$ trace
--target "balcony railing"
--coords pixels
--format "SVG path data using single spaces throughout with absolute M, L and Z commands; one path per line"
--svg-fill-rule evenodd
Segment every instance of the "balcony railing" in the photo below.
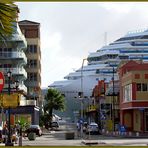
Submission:
M 26 64 L 27 62 L 27 58 L 24 52 L 20 52 L 14 51 L 16 52 L 0 52 L 0 59 L 4 59 L 2 58 L 7 59 L 16 59 L 17 58 L 18 59 L 19 58 L 24 60 Z
M 27 87 L 23 84 L 19 84 L 18 91 L 24 91 L 22 92 L 27 93 Z M 15 86 L 15 84 L 13 83 L 12 82 L 11 87 L 12 91 L 11 89 L 12 93 L 14 91 L 16 91 Z M 7 91 L 8 89 L 8 85 L 6 81 L 4 87 L 3 91 Z
M 25 77 L 26 78 L 27 78 L 27 74 L 26 70 L 22 67 L 20 68 L 12 68 L 11 69 L 12 74 L 17 75 L 24 75 Z M 0 72 L 1 70 L 2 72 L 7 73 L 10 69 L 10 68 L 0 68 Z
M 19 90 L 23 90 L 26 94 L 27 92 L 27 88 L 24 84 L 20 84 L 19 86 Z
M 36 106 L 37 104 L 36 100 L 20 100 L 20 106 L 25 106 L 28 105 L 26 106 L 32 105 Z

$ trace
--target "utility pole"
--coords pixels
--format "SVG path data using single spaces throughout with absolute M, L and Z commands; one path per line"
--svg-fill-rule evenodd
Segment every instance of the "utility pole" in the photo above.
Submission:
M 10 113 L 11 115 L 10 107 L 9 105 L 8 112 L 8 138 L 6 144 L 5 142 L 5 146 L 13 146 L 13 144 L 11 140 L 11 122 L 10 115 L 11 117 Z M 11 75 L 11 71 L 9 70 L 7 74 L 8 76 L 8 95 L 10 95 L 11 91 L 10 83 Z
M 83 73 L 84 61 L 87 59 L 83 59 L 81 69 L 81 97 L 80 95 L 81 101 L 81 121 L 82 119 L 81 128 L 81 138 L 83 138 L 83 104 L 84 94 L 83 90 L 84 92 L 83 87 Z
M 113 117 L 112 115 L 113 125 L 113 131 L 115 131 L 115 96 L 114 83 L 114 74 L 115 70 L 113 66 L 113 80 L 112 78 L 113 84 L 113 96 L 112 107 L 112 111 Z

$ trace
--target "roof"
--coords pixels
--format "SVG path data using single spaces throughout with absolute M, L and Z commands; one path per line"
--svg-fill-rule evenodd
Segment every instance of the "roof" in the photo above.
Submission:
M 23 20 L 18 22 L 20 26 L 21 23 L 22 24 L 26 24 L 31 25 L 29 24 L 34 25 L 40 25 L 40 23 L 32 21 L 27 20 Z

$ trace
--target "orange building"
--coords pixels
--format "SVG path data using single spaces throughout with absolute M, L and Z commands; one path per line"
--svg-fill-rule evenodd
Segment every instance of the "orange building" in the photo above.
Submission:
M 143 132 L 144 132 L 148 131 L 148 63 L 144 63 L 136 61 L 129 61 L 119 66 L 118 73 L 119 73 L 120 89 L 120 122 L 121 124 L 126 126 L 128 131 Z

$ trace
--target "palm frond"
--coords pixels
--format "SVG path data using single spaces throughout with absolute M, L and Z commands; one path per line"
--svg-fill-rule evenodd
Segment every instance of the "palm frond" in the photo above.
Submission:
M 14 4 L 12 0 L 1 0 L 0 5 L 0 39 L 4 39 L 8 37 L 6 36 L 11 36 L 13 34 L 15 30 L 14 29 L 17 16 L 18 7 Z

